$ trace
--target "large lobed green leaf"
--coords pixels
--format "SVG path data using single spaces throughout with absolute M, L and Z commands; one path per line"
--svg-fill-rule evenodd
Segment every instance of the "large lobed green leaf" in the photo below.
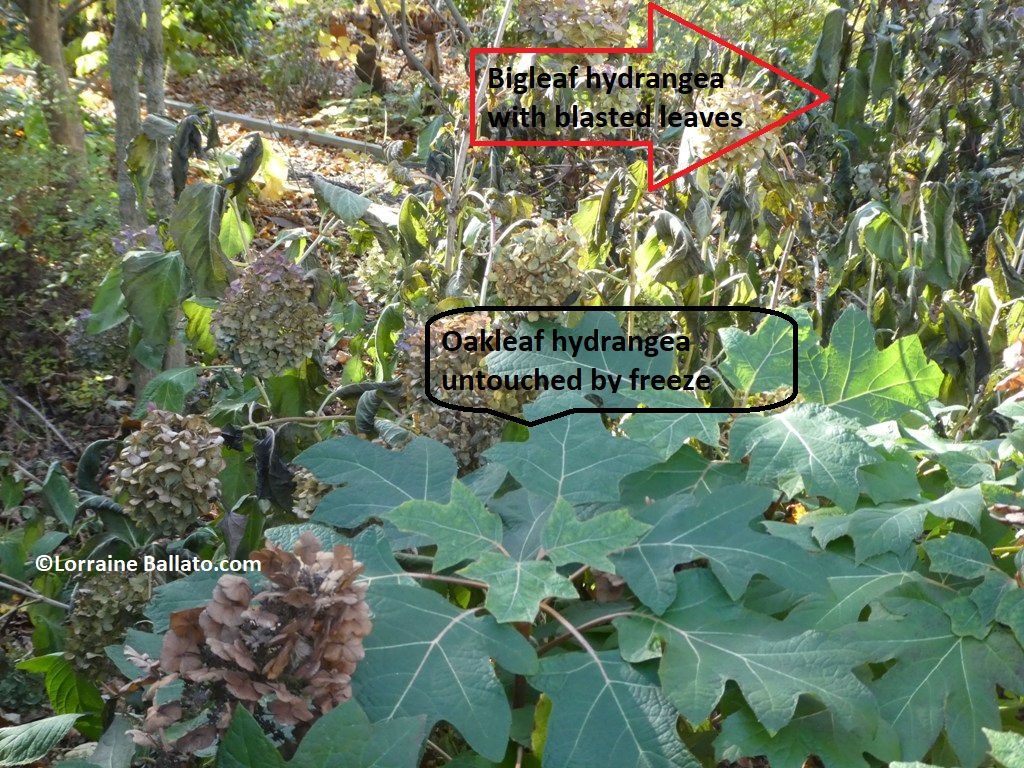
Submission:
M 858 497 L 858 469 L 882 458 L 855 431 L 857 425 L 829 408 L 804 403 L 768 417 L 754 416 L 740 417 L 734 424 L 730 439 L 730 456 L 735 460 L 749 455 L 748 482 L 778 488 L 791 496 L 803 490 L 812 495 L 827 497 L 844 509 L 852 508 Z
M 895 418 L 910 410 L 923 408 L 931 399 L 937 397 L 943 377 L 940 367 L 926 357 L 917 336 L 907 336 L 899 339 L 883 350 L 878 350 L 872 325 L 865 313 L 857 308 L 847 308 L 835 324 L 827 347 L 813 346 L 805 347 L 805 357 L 800 364 L 800 392 L 807 401 L 826 405 L 836 412 L 867 425 Z
M 718 330 L 727 356 L 719 368 L 734 386 L 744 392 L 767 392 L 782 387 L 793 387 L 797 385 L 794 361 L 794 346 L 798 343 L 797 332 L 791 323 L 777 316 L 769 315 L 761 323 L 753 334 L 748 334 L 737 328 L 726 328 Z
M 830 710 L 840 729 L 874 734 L 878 723 L 877 706 L 869 690 L 852 671 L 870 657 L 865 652 L 850 649 L 823 632 L 802 630 L 749 610 L 732 601 L 705 569 L 689 569 L 673 576 L 677 584 L 675 600 L 661 616 L 644 611 L 616 620 L 623 657 L 634 663 L 661 657 L 660 678 L 668 699 L 689 722 L 698 723 L 708 718 L 724 693 L 727 681 L 735 681 L 762 726 L 770 733 L 776 733 L 792 720 L 799 696 L 811 696 Z
M 597 414 L 575 414 L 531 428 L 529 441 L 501 443 L 488 450 L 485 455 L 488 460 L 504 465 L 515 479 L 533 492 L 553 498 L 561 497 L 572 503 L 617 500 L 619 481 L 629 474 L 649 466 L 657 461 L 656 453 L 645 444 L 611 436 Z
M 426 500 L 443 503 L 448 501 L 457 466 L 451 451 L 441 444 L 427 438 L 416 438 L 400 451 L 393 451 L 351 435 L 318 443 L 300 454 L 294 461 L 308 469 L 323 482 L 345 486 L 328 494 L 317 507 L 315 517 L 318 521 L 345 528 L 357 527 L 371 517 L 381 517 L 408 500 Z
M 868 654 L 876 661 L 895 660 L 879 679 L 870 684 L 883 718 L 891 724 L 899 736 L 904 760 L 918 760 L 924 757 L 943 729 L 964 768 L 972 768 L 980 763 L 989 749 L 982 728 L 999 728 L 1000 716 L 996 695 L 997 685 L 1013 691 L 1024 690 L 1024 652 L 1012 636 L 996 626 L 983 640 L 956 634 L 951 619 L 943 609 L 924 600 L 891 597 L 882 600 L 881 619 L 849 625 L 841 631 L 840 638 L 849 648 Z
M 515 674 L 533 674 L 538 667 L 534 648 L 510 625 L 499 625 L 492 616 L 476 616 L 476 609 L 460 610 L 432 591 L 418 587 L 374 583 L 366 597 L 373 612 L 373 630 L 363 643 L 366 655 L 353 676 L 354 695 L 371 719 L 377 721 L 399 717 L 425 715 L 427 729 L 443 719 L 457 729 L 475 751 L 492 760 L 500 760 L 505 752 L 511 725 L 511 712 L 506 692 L 497 676 L 494 662 Z
M 541 661 L 539 672 L 529 678 L 529 683 L 549 696 L 553 705 L 547 727 L 543 756 L 543 768 L 592 768 L 597 765 L 654 768 L 699 768 L 700 764 L 685 748 L 675 732 L 678 714 L 669 701 L 651 664 L 629 664 L 615 651 L 585 653 L 581 652 L 550 656 Z
M 502 534 L 501 518 L 488 510 L 464 484 L 456 480 L 451 487 L 451 501 L 447 504 L 421 500 L 408 501 L 386 515 L 401 530 L 424 534 L 438 545 L 433 565 L 435 571 L 445 570 L 463 561 L 477 558 L 486 552 L 500 545 Z
M 645 605 L 658 614 L 666 610 L 676 597 L 677 584 L 674 567 L 701 559 L 708 560 L 711 570 L 734 599 L 739 599 L 755 574 L 761 573 L 782 586 L 802 592 L 824 590 L 824 577 L 811 554 L 792 542 L 754 527 L 774 499 L 773 491 L 748 485 L 734 485 L 712 493 L 698 500 L 688 497 L 671 498 L 647 507 L 642 515 L 654 525 L 640 540 L 612 557 L 617 572 L 626 578 L 631 588 Z

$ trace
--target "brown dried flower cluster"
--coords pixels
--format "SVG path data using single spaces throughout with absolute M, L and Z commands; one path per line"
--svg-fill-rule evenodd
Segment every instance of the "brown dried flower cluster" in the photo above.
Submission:
M 743 125 L 739 128 L 697 128 L 684 132 L 684 144 L 688 145 L 688 160 L 680 159 L 687 164 L 708 156 L 755 132 L 768 125 L 780 116 L 772 102 L 766 100 L 761 92 L 742 85 L 734 85 L 714 90 L 703 102 L 701 109 L 729 113 L 738 112 L 742 114 Z M 709 164 L 725 172 L 733 167 L 748 168 L 758 168 L 764 155 L 772 156 L 779 149 L 778 131 L 769 131 L 740 146 Z
M 502 389 L 482 391 L 459 390 L 445 391 L 441 385 L 443 376 L 475 375 L 478 370 L 486 372 L 485 351 L 477 353 L 445 351 L 441 341 L 445 334 L 454 331 L 465 337 L 479 334 L 481 330 L 491 332 L 491 321 L 487 314 L 482 313 L 458 314 L 438 319 L 431 326 L 430 338 L 431 382 L 425 382 L 426 340 L 423 325 L 417 326 L 406 339 L 408 346 L 407 364 L 410 404 L 415 431 L 446 444 L 453 452 L 462 471 L 469 471 L 477 467 L 481 453 L 502 439 L 505 421 L 491 415 L 455 411 L 438 407 L 424 396 L 428 383 L 432 394 L 440 400 L 468 407 L 487 408 L 507 413 L 518 414 L 532 393 L 521 393 Z
M 273 545 L 250 555 L 261 562 L 263 575 L 271 584 L 255 596 L 249 582 L 241 576 L 223 575 L 205 607 L 172 613 L 158 664 L 165 676 L 152 685 L 147 696 L 180 679 L 186 684 L 179 700 L 151 706 L 141 730 L 134 732 L 136 742 L 156 748 L 193 752 L 209 746 L 227 727 L 234 701 L 252 711 L 262 708 L 284 726 L 308 724 L 351 697 L 351 676 L 364 654 L 362 641 L 371 631 L 370 611 L 365 601 L 366 583 L 355 581 L 363 569 L 347 546 L 338 545 L 330 552 L 321 551 L 320 542 L 307 531 L 294 546 L 294 554 Z M 166 732 L 170 726 L 196 719 L 206 709 L 206 721 L 174 739 Z
M 183 416 L 171 412 L 152 410 L 140 429 L 128 437 L 118 459 L 112 466 L 112 492 L 115 498 L 124 503 L 129 518 L 145 530 L 164 535 L 179 536 L 198 521 L 209 509 L 209 501 L 219 494 L 218 474 L 226 467 L 221 452 L 223 437 L 200 415 Z

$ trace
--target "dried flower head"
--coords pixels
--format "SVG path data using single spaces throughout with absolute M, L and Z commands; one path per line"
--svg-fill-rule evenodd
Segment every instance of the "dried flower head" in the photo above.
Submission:
M 324 323 L 322 317 L 310 300 L 310 288 L 301 269 L 283 254 L 271 254 L 256 261 L 229 287 L 218 310 L 213 313 L 212 324 L 218 342 L 244 370 L 262 377 L 276 376 L 291 368 L 299 367 L 318 350 Z
M 364 654 L 362 642 L 372 628 L 369 609 L 365 601 L 366 583 L 357 581 L 363 565 L 353 560 L 351 549 L 343 544 L 326 553 L 314 535 L 306 531 L 290 553 L 274 545 L 250 555 L 261 562 L 263 575 L 270 583 L 256 594 L 247 579 L 236 575 L 222 575 L 205 607 L 172 613 L 169 630 L 164 637 L 159 667 L 166 676 L 152 686 L 151 692 L 177 679 L 186 684 L 180 701 L 151 707 L 141 730 L 134 733 L 137 743 L 183 751 L 193 744 L 209 745 L 228 725 L 232 701 L 252 711 L 262 707 L 284 726 L 309 723 L 352 697 L 351 676 Z M 171 739 L 165 731 L 170 725 L 195 718 L 203 708 L 218 724 L 212 732 L 195 729 Z
M 143 529 L 160 535 L 179 536 L 198 522 L 209 509 L 209 503 L 219 492 L 218 474 L 226 467 L 220 451 L 224 438 L 201 415 L 183 415 L 153 409 L 139 429 L 128 437 L 118 459 L 111 467 L 113 496 L 124 503 L 129 518 Z

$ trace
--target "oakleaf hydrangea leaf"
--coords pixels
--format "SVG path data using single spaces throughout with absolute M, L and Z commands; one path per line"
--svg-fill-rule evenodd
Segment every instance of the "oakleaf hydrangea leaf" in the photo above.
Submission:
M 658 456 L 646 445 L 609 435 L 598 414 L 576 414 L 532 427 L 527 442 L 506 442 L 498 444 L 485 453 L 487 459 L 504 465 L 516 480 L 533 492 L 553 498 L 561 497 L 574 504 L 589 502 L 618 500 L 618 482 L 627 475 L 655 463 Z
M 800 392 L 808 401 L 827 405 L 837 412 L 866 424 L 897 418 L 909 410 L 922 408 L 937 395 L 944 375 L 938 365 L 927 358 L 916 335 L 903 336 L 881 351 L 875 344 L 875 332 L 866 314 L 858 308 L 847 308 L 832 329 L 828 347 L 808 347 L 807 359 L 800 364 Z
M 372 721 L 425 714 L 427 730 L 443 719 L 457 729 L 474 750 L 493 762 L 503 759 L 511 726 L 511 711 L 505 690 L 496 673 L 495 663 L 515 674 L 531 674 L 537 671 L 537 657 L 528 642 L 511 625 L 499 625 L 491 615 L 476 616 L 476 609 L 459 610 L 438 594 L 420 587 L 374 584 L 366 596 L 373 613 L 373 630 L 364 642 L 365 655 L 352 678 L 355 697 Z
M 382 517 L 405 501 L 416 499 L 446 503 L 457 470 L 456 461 L 450 450 L 442 444 L 427 438 L 415 438 L 402 450 L 390 450 L 353 435 L 319 442 L 302 453 L 293 461 L 310 470 L 320 481 L 345 486 L 329 493 L 319 504 L 314 515 L 317 521 L 344 528 L 355 528 L 371 517 Z
M 423 534 L 438 544 L 434 563 L 435 572 L 451 567 L 465 560 L 475 558 L 499 545 L 502 537 L 501 519 L 487 509 L 477 497 L 464 485 L 457 480 L 452 483 L 450 503 L 445 505 L 430 501 L 408 501 L 388 514 L 387 518 L 401 530 Z
M 891 727 L 882 722 L 874 735 L 862 730 L 852 731 L 840 729 L 830 711 L 815 702 L 800 701 L 794 718 L 772 737 L 748 707 L 742 706 L 723 721 L 719 741 L 728 747 L 718 749 L 719 757 L 729 762 L 751 755 L 764 755 L 771 766 L 805 766 L 810 755 L 815 755 L 829 768 L 867 768 L 876 764 L 865 759 L 865 751 L 878 759 L 888 760 L 899 756 L 899 741 Z
M 720 423 L 728 419 L 727 414 L 711 413 L 648 413 L 640 412 L 632 414 L 622 424 L 623 432 L 632 440 L 647 444 L 657 452 L 660 459 L 665 460 L 677 452 L 686 440 L 694 438 L 707 445 L 717 446 L 720 438 Z M 679 393 L 679 407 L 697 408 L 702 406 L 691 394 Z M 675 407 L 673 403 L 658 407 Z
M 798 343 L 797 332 L 789 321 L 773 315 L 764 318 L 754 333 L 748 334 L 738 328 L 724 328 L 718 330 L 727 356 L 720 366 L 721 371 L 735 387 L 745 392 L 768 392 L 783 387 L 794 387 L 796 374 L 794 362 L 794 345 Z
M 938 499 L 917 504 L 897 506 L 890 508 L 861 508 L 848 514 L 819 518 L 812 523 L 815 537 L 822 546 L 841 536 L 848 535 L 853 539 L 858 560 L 864 560 L 886 552 L 903 553 L 911 547 L 914 539 L 922 533 L 927 515 L 966 522 L 978 528 L 984 503 L 981 491 L 976 487 L 970 489 L 956 488 Z
M 749 455 L 748 482 L 793 490 L 794 478 L 811 495 L 827 497 L 844 509 L 850 509 L 858 498 L 857 469 L 880 459 L 876 451 L 854 432 L 856 425 L 832 410 L 818 405 L 799 404 L 787 410 L 767 417 L 751 416 L 738 419 L 732 435 L 729 453 L 734 460 Z M 745 428 L 736 430 L 742 422 Z
M 609 571 L 615 569 L 607 554 L 621 549 L 633 543 L 651 527 L 632 518 L 626 510 L 618 510 L 604 513 L 584 521 L 579 520 L 571 505 L 563 499 L 559 499 L 555 505 L 542 535 L 543 551 L 547 558 L 557 565 L 583 564 Z
M 542 660 L 539 673 L 529 678 L 529 683 L 549 696 L 552 704 L 544 750 L 544 765 L 562 768 L 592 768 L 596 766 L 642 766 L 646 768 L 699 768 L 700 764 L 685 748 L 675 732 L 678 714 L 667 699 L 652 665 L 625 663 L 616 651 L 586 653 L 580 652 L 551 656 Z
M 878 662 L 894 658 L 896 663 L 870 685 L 877 699 L 881 716 L 894 727 L 900 738 L 903 759 L 917 761 L 925 755 L 943 729 L 963 768 L 975 768 L 984 758 L 989 747 L 981 728 L 1000 728 L 1000 714 L 996 693 L 997 685 L 1015 691 L 1024 689 L 1024 652 L 1012 636 L 1000 628 L 994 627 L 984 640 L 957 635 L 952 629 L 950 619 L 942 609 L 923 600 L 886 598 L 881 601 L 885 618 L 848 625 L 839 637 L 850 649 L 866 651 Z
M 458 572 L 463 576 L 485 582 L 488 586 L 485 602 L 485 606 L 498 622 L 531 622 L 535 619 L 540 601 L 547 597 L 578 598 L 578 592 L 567 578 L 559 574 L 552 563 L 545 561 L 517 561 L 501 553 L 489 552 L 480 556 L 477 561 Z
M 669 699 L 690 722 L 705 721 L 722 697 L 727 681 L 734 680 L 761 724 L 773 735 L 791 721 L 800 695 L 809 695 L 828 708 L 843 729 L 874 732 L 877 722 L 877 705 L 869 691 L 851 671 L 868 658 L 816 631 L 793 631 L 783 623 L 744 608 L 733 602 L 704 569 L 690 569 L 675 575 L 678 586 L 676 599 L 662 616 L 642 613 L 615 620 L 624 659 L 638 662 L 661 654 L 660 677 Z
M 761 573 L 781 585 L 802 592 L 824 589 L 824 579 L 811 555 L 796 544 L 752 527 L 774 500 L 774 493 L 768 489 L 736 484 L 697 500 L 682 498 L 655 503 L 643 511 L 644 519 L 653 521 L 655 526 L 637 542 L 612 557 L 617 573 L 625 577 L 638 597 L 657 614 L 665 610 L 676 597 L 675 566 L 703 558 L 731 596 L 739 599 L 754 574 Z

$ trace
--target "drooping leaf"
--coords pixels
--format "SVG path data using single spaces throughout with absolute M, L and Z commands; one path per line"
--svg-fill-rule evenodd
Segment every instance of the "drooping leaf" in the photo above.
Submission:
M 773 391 L 781 387 L 791 387 L 795 386 L 794 346 L 798 343 L 797 332 L 791 323 L 777 316 L 769 315 L 762 321 L 753 334 L 748 334 L 737 328 L 725 328 L 718 330 L 727 356 L 720 366 L 721 371 L 735 387 L 745 392 L 754 393 Z
M 78 498 L 72 489 L 70 482 L 59 461 L 55 461 L 50 464 L 41 489 L 41 493 L 49 511 L 67 530 L 71 528 L 77 512 L 78 504 Z
M 822 24 L 822 30 L 813 52 L 806 80 L 817 88 L 830 90 L 837 85 L 838 75 L 846 28 L 846 11 L 841 7 L 833 6 L 826 15 Z
M 624 509 L 603 513 L 583 521 L 578 519 L 572 506 L 563 499 L 557 499 L 542 533 L 543 554 L 557 566 L 576 564 L 588 565 L 604 570 L 611 571 L 615 568 L 608 558 L 609 553 L 622 549 L 636 542 L 637 538 L 649 530 L 651 526 L 633 519 Z
M 356 437 L 347 436 L 318 443 L 299 455 L 294 462 L 308 469 L 322 481 L 343 486 L 331 492 L 320 502 L 315 514 L 317 520 L 344 528 L 355 528 L 370 517 L 381 517 L 404 502 L 413 499 L 447 503 L 457 468 L 451 452 L 443 445 L 427 438 L 416 438 L 400 451 L 387 449 Z
M 869 73 L 853 65 L 844 72 L 843 82 L 836 102 L 835 115 L 835 122 L 838 127 L 850 131 L 863 121 L 869 93 Z
M 800 404 L 769 417 L 749 416 L 736 419 L 730 441 L 730 456 L 735 459 L 750 455 L 747 481 L 779 488 L 791 495 L 802 488 L 809 494 L 827 497 L 844 509 L 851 508 L 858 497 L 857 469 L 881 458 L 854 430 L 856 425 L 829 408 L 810 404 Z
M 615 650 L 596 653 L 579 652 L 547 657 L 542 660 L 539 673 L 529 678 L 530 684 L 544 692 L 553 701 L 544 748 L 544 768 L 592 768 L 596 765 L 621 766 L 644 766 L 650 768 L 697 768 L 701 765 L 686 749 L 676 734 L 677 713 L 666 697 L 651 664 L 626 664 Z
M 955 218 L 955 205 L 951 191 L 945 184 L 938 182 L 925 182 L 920 185 L 920 198 L 919 205 L 922 228 L 921 250 L 922 266 L 930 282 L 944 289 L 957 286 L 971 263 L 971 255 L 962 231 Z
M 877 698 L 880 715 L 892 725 L 900 739 L 904 760 L 920 760 L 944 730 L 963 768 L 975 768 L 983 759 L 989 747 L 981 728 L 999 729 L 1000 715 L 995 693 L 997 684 L 1014 691 L 1024 689 L 1024 650 L 1010 635 L 998 627 L 993 628 L 984 641 L 956 634 L 951 627 L 950 619 L 941 608 L 919 599 L 884 598 L 882 618 L 848 625 L 838 639 L 854 650 L 863 649 L 878 661 L 896 660 L 880 678 L 869 685 Z
M 261 134 L 255 133 L 249 139 L 247 144 L 240 157 L 238 166 L 232 168 L 229 174 L 221 184 L 226 188 L 232 197 L 237 197 L 243 191 L 261 167 L 264 153 L 263 140 Z
M 114 439 L 100 439 L 90 443 L 80 457 L 76 468 L 75 483 L 79 489 L 88 493 L 99 494 L 103 492 L 99 484 L 100 475 L 104 469 L 103 457 L 110 447 L 119 442 Z M 5 504 L 5 506 L 17 506 L 14 504 Z M 0 503 L 5 503 L 3 499 Z
M 295 486 L 292 473 L 281 458 L 277 442 L 277 435 L 272 429 L 266 429 L 262 438 L 253 444 L 253 453 L 256 463 L 256 494 L 258 499 L 268 499 L 283 510 L 290 512 L 292 508 L 292 496 Z
M 211 330 L 211 321 L 214 308 L 202 302 L 189 299 L 182 303 L 182 309 L 186 317 L 186 336 L 200 353 L 211 355 L 216 352 L 216 342 Z
M 747 485 L 737 485 L 722 489 L 696 501 L 691 498 L 679 497 L 656 503 L 644 509 L 641 519 L 653 523 L 653 527 L 636 543 L 611 556 L 617 573 L 623 576 L 643 603 L 657 613 L 664 611 L 676 597 L 675 566 L 701 559 L 709 561 L 711 570 L 734 599 L 740 598 L 754 574 L 761 573 L 779 584 L 803 592 L 824 590 L 824 579 L 815 566 L 812 556 L 792 542 L 756 529 L 753 524 L 760 519 L 775 497 L 772 491 Z
M 0 766 L 14 766 L 32 763 L 45 757 L 67 734 L 81 715 L 77 714 L 64 714 L 45 718 L 21 725 L 0 728 Z
M 185 404 L 188 397 L 198 386 L 198 368 L 193 367 L 169 369 L 158 374 L 146 385 L 140 398 L 134 414 L 136 418 L 143 417 L 151 403 L 159 409 L 181 414 L 185 412 Z
M 255 234 L 255 228 L 248 214 L 236 215 L 231 206 L 226 205 L 221 220 L 218 237 L 221 249 L 226 259 L 238 259 L 243 256 L 248 245 L 252 240 Z
M 158 158 L 159 143 L 142 132 L 137 135 L 130 141 L 125 159 L 125 163 L 130 177 L 136 190 L 138 207 L 145 209 L 145 200 Z
M 500 545 L 502 531 L 501 518 L 488 510 L 466 486 L 457 480 L 451 486 L 450 503 L 442 504 L 427 500 L 410 500 L 385 515 L 401 530 L 423 534 L 436 543 L 438 548 L 434 561 L 435 572 L 451 567 L 467 559 L 473 559 Z
M 177 252 L 132 251 L 123 259 L 121 289 L 125 298 L 127 311 L 141 330 L 142 339 L 157 347 L 165 347 L 171 338 L 175 327 L 180 304 L 187 291 L 187 279 L 181 254 Z
M 848 308 L 834 325 L 828 348 L 812 346 L 800 367 L 800 392 L 810 402 L 820 403 L 843 415 L 867 424 L 897 418 L 908 410 L 922 408 L 938 394 L 943 375 L 942 370 L 925 356 L 919 338 L 913 335 L 901 338 L 880 352 L 875 345 L 875 333 L 867 316 L 860 309 Z
M 643 612 L 616 620 L 623 657 L 634 662 L 661 657 L 660 678 L 670 701 L 689 722 L 703 722 L 711 713 L 724 692 L 727 681 L 734 680 L 761 724 L 772 734 L 791 722 L 799 696 L 811 696 L 828 708 L 843 729 L 874 731 L 877 720 L 877 706 L 867 687 L 851 671 L 868 657 L 849 649 L 823 632 L 792 630 L 782 622 L 749 610 L 733 602 L 705 569 L 691 569 L 672 576 L 677 583 L 675 600 L 660 617 Z
M 408 263 L 418 261 L 428 256 L 430 243 L 429 236 L 427 229 L 429 218 L 427 209 L 415 195 L 410 195 L 403 201 L 399 214 L 399 237 L 403 255 Z
M 505 752 L 511 725 L 511 714 L 508 697 L 496 674 L 494 662 L 514 674 L 531 674 L 537 670 L 536 656 L 530 645 L 512 626 L 500 625 L 490 616 L 478 616 L 475 609 L 461 611 L 433 592 L 417 586 L 374 584 L 366 596 L 373 613 L 373 630 L 363 643 L 366 655 L 353 674 L 354 695 L 372 721 L 425 714 L 428 729 L 442 719 L 456 728 L 474 750 L 490 760 L 500 760 Z
M 168 231 L 178 249 L 191 277 L 195 295 L 201 298 L 220 298 L 229 284 L 237 277 L 237 269 L 226 257 L 222 250 L 219 237 L 227 190 L 220 186 L 206 182 L 199 182 L 188 186 L 181 195 L 168 224 Z
M 122 274 L 122 264 L 116 264 L 109 270 L 96 290 L 96 296 L 92 306 L 86 329 L 89 334 L 98 334 L 117 326 L 129 318 L 124 295 L 121 290 Z
M 369 199 L 319 178 L 313 178 L 313 188 L 322 208 L 327 208 L 345 223 L 350 225 L 358 221 L 369 209 L 372 203 Z
M 577 590 L 567 578 L 559 574 L 551 562 L 534 560 L 530 561 L 519 561 L 499 552 L 485 552 L 470 565 L 460 570 L 459 575 L 486 583 L 488 587 L 485 600 L 485 606 L 496 620 L 502 623 L 517 622 L 533 622 L 539 609 L 539 603 L 547 597 L 578 598 Z
M 648 445 L 609 435 L 598 414 L 576 414 L 533 427 L 526 442 L 498 444 L 484 453 L 488 460 L 504 465 L 512 476 L 534 492 L 554 498 L 561 497 L 574 504 L 596 501 L 612 501 L 617 498 L 619 481 L 627 475 L 657 462 L 657 456 Z

